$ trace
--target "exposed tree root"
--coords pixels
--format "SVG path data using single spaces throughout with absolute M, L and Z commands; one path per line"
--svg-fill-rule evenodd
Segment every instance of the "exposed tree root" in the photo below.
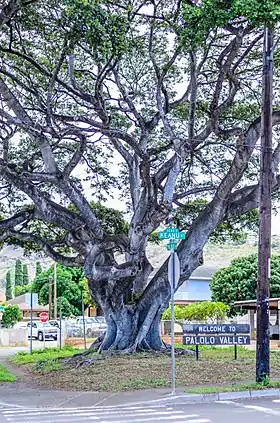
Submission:
M 111 357 L 122 357 L 126 355 L 129 356 L 138 356 L 143 358 L 143 354 L 146 354 L 146 356 L 159 355 L 171 355 L 171 345 L 164 343 L 162 348 L 158 350 L 153 349 L 147 345 L 145 349 L 143 346 L 136 346 L 135 344 L 128 348 L 123 350 L 110 349 L 102 351 L 97 355 L 93 355 L 99 350 L 101 344 L 101 340 L 96 340 L 92 346 L 87 351 L 73 355 L 70 359 L 67 360 L 67 363 L 78 368 L 84 366 L 94 365 L 95 361 L 105 360 Z M 189 355 L 193 356 L 195 353 L 195 351 L 182 348 L 175 348 L 175 356 Z
M 98 337 L 91 345 L 89 349 L 89 351 L 97 351 L 95 352 L 99 351 L 100 348 L 104 339 L 104 335 L 102 335 Z
M 78 368 L 84 366 L 89 366 L 93 365 L 96 361 L 104 360 L 107 358 L 103 356 L 93 356 L 91 357 L 85 357 L 76 362 L 76 368 Z

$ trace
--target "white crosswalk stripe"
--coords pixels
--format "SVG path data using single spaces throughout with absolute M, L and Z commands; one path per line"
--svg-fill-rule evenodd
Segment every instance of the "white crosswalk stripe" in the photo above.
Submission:
M 40 408 L 32 409 L 22 408 L 10 409 L 12 408 L 2 409 L 1 411 L 8 423 L 82 423 L 86 422 L 97 423 L 142 423 L 146 422 L 155 423 L 159 422 L 178 423 L 211 423 L 210 420 L 201 418 L 196 414 L 187 414 L 183 411 L 169 407 L 160 406 L 150 407 L 145 406 L 125 407 L 91 407 L 69 408 Z

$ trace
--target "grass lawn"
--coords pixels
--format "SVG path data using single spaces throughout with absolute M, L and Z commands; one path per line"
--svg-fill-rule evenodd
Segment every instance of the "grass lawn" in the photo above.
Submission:
M 66 346 L 61 349 L 57 348 L 49 348 L 36 350 L 31 354 L 28 352 L 20 352 L 15 355 L 10 357 L 10 361 L 15 364 L 20 365 L 24 365 L 32 363 L 37 363 L 41 361 L 45 361 L 54 360 L 61 358 L 71 357 L 75 354 L 82 352 L 84 350 L 70 346 Z
M 156 355 L 141 353 L 130 356 L 113 357 L 97 361 L 90 366 L 83 366 L 78 368 L 71 366 L 64 359 L 82 350 L 66 347 L 62 350 L 54 349 L 38 350 L 31 355 L 27 353 L 19 353 L 11 359 L 13 363 L 24 367 L 32 376 L 33 381 L 44 387 L 63 390 L 106 391 L 121 391 L 139 389 L 170 387 L 170 357 L 161 354 Z M 209 390 L 212 385 L 219 385 L 214 389 L 238 389 L 241 383 L 245 384 L 252 387 L 255 375 L 255 351 L 251 351 L 244 348 L 238 348 L 238 361 L 233 360 L 233 348 L 209 347 L 201 347 L 200 359 L 196 361 L 194 356 L 185 355 L 176 357 L 176 380 L 177 386 L 182 386 L 197 391 L 197 385 Z M 271 380 L 279 378 L 280 372 L 280 352 L 271 352 Z
M 270 381 L 269 385 L 264 385 L 255 383 L 251 383 L 245 384 L 239 383 L 230 385 L 222 386 L 223 385 L 217 386 L 204 386 L 192 388 L 188 388 L 184 390 L 187 393 L 199 394 L 203 395 L 210 394 L 215 394 L 223 392 L 236 392 L 256 390 L 275 389 L 279 389 L 280 387 L 280 381 Z
M 7 382 L 15 382 L 16 380 L 16 376 L 15 376 L 2 364 L 0 364 L 0 383 Z

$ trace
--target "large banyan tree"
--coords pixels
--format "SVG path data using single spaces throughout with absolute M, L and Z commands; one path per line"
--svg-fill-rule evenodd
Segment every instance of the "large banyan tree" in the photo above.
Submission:
M 242 18 L 242 4 L 254 6 L 254 1 L 210 1 L 194 2 L 183 0 L 95 0 L 3 0 L 0 11 L 0 125 L 1 147 L 0 169 L 2 202 L 0 227 L 1 241 L 40 249 L 59 263 L 71 266 L 83 266 L 93 300 L 101 306 L 109 326 L 106 334 L 100 341 L 100 350 L 117 350 L 130 351 L 166 348 L 160 339 L 159 324 L 162 313 L 168 306 L 170 295 L 166 262 L 154 274 L 147 255 L 147 245 L 152 234 L 173 217 L 180 228 L 187 231 L 187 238 L 179 244 L 178 253 L 181 263 L 181 285 L 203 261 L 203 249 L 210 236 L 219 228 L 244 222 L 258 205 L 259 193 L 258 177 L 261 127 L 262 61 L 263 31 L 257 16 L 273 15 L 264 1 L 265 10 L 255 10 L 252 19 Z M 91 200 L 101 201 L 120 192 L 127 211 L 127 225 L 119 225 L 113 230 L 101 209 L 92 205 Z M 276 90 L 273 117 L 274 128 L 273 183 L 274 196 L 278 193 L 280 149 L 277 132 L 280 121 L 279 97 Z M 275 49 L 275 88 L 279 87 L 278 62 L 278 45 Z

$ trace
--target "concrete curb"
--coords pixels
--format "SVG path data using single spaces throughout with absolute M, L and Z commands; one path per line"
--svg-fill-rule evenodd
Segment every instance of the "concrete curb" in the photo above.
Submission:
M 172 405 L 198 403 L 211 403 L 219 401 L 229 401 L 247 399 L 252 399 L 264 397 L 280 397 L 280 389 L 268 389 L 266 390 L 254 390 L 250 391 L 230 392 L 224 392 L 213 394 L 184 394 L 162 398 L 155 400 L 151 400 L 144 403 L 148 404 L 162 403 L 168 403 L 168 405 Z
M 125 407 L 145 405 L 149 406 L 155 406 L 166 405 L 170 406 L 175 405 L 207 403 L 222 402 L 238 400 L 247 399 L 253 399 L 263 397 L 280 397 L 280 389 L 269 389 L 267 390 L 244 391 L 236 392 L 223 392 L 215 394 L 181 394 L 175 395 L 167 394 L 163 397 L 152 400 L 130 402 L 112 405 L 104 406 L 110 408 L 115 408 L 120 406 Z M 93 409 L 95 406 L 93 404 Z

